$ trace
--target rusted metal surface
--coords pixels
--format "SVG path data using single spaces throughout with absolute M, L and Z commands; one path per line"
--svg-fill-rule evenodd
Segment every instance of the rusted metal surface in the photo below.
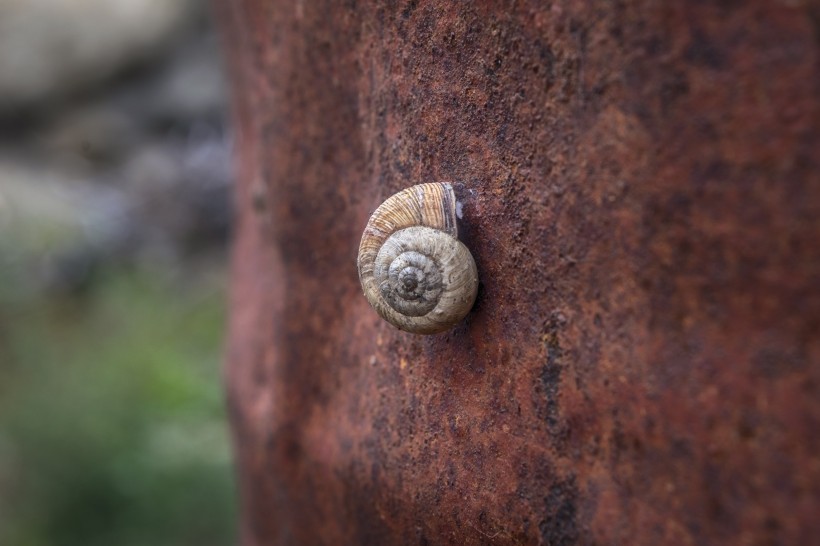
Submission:
M 818 11 L 804 2 L 497 2 L 313 2 L 222 0 L 219 6 L 234 84 L 240 170 L 227 379 L 240 474 L 243 544 L 699 544 L 809 544 L 820 535 L 820 334 L 820 237 Z M 411 184 L 452 180 L 465 200 L 462 236 L 476 258 L 481 280 L 477 304 L 464 323 L 445 335 L 422 337 L 400 332 L 379 319 L 362 296 L 356 273 L 356 249 L 368 216 L 384 198 Z

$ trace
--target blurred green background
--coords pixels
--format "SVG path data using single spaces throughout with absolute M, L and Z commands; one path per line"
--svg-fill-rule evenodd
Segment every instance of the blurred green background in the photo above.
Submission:
M 226 296 L 226 245 L 230 223 L 229 197 L 231 140 L 226 121 L 226 97 L 217 41 L 205 2 L 193 0 L 0 0 L 0 545 L 221 545 L 235 543 L 236 497 L 221 378 Z

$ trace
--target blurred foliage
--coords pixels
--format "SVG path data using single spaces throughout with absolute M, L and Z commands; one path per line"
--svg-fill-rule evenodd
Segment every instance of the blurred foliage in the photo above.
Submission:
M 224 321 L 224 272 L 208 266 L 198 277 L 145 267 L 111 268 L 96 275 L 93 290 L 80 294 L 15 289 L 27 285 L 0 256 L 0 544 L 18 546 L 63 545 L 221 545 L 234 543 L 235 496 L 220 375 L 221 346 Z

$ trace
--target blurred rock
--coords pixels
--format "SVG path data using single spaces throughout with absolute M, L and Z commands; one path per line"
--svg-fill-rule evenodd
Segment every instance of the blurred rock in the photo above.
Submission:
M 0 108 L 5 109 L 34 104 L 96 85 L 130 64 L 155 54 L 170 40 L 201 2 L 189 0 L 0 0 Z
M 216 39 L 202 2 L 191 0 L 36 0 L 28 2 L 0 0 L 0 274 L 15 260 L 18 271 L 34 268 L 38 273 L 21 275 L 27 283 L 39 282 L 62 291 L 83 293 L 94 281 L 94 272 L 108 264 L 163 263 L 176 267 L 201 253 L 224 252 L 230 221 L 231 138 L 226 129 L 226 94 Z
M 62 108 L 53 120 L 39 124 L 27 138 L 13 144 L 19 148 L 21 143 L 31 153 L 37 154 L 52 162 L 58 162 L 66 168 L 85 172 L 106 169 L 128 161 L 128 157 L 146 143 L 156 143 L 175 135 L 185 135 L 194 126 L 203 124 L 224 125 L 226 103 L 225 83 L 219 62 L 219 53 L 215 37 L 209 27 L 185 34 L 148 70 L 141 71 L 137 77 L 129 77 L 111 84 L 100 96 Z

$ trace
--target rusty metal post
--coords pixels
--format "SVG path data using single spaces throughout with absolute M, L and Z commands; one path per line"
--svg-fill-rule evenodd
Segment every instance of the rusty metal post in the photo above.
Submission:
M 820 536 L 820 170 L 819 11 L 815 3 L 778 1 L 460 2 L 449 1 L 357 2 L 261 0 L 218 1 L 233 82 L 239 174 L 227 380 L 240 478 L 243 543 L 249 546 L 281 544 L 525 544 L 718 545 L 810 544 Z M 384 198 L 411 184 L 452 180 L 465 198 L 463 237 L 476 258 L 481 282 L 477 304 L 463 324 L 446 334 L 423 338 L 400 332 L 378 319 L 361 294 L 355 266 L 359 238 L 369 215 Z

